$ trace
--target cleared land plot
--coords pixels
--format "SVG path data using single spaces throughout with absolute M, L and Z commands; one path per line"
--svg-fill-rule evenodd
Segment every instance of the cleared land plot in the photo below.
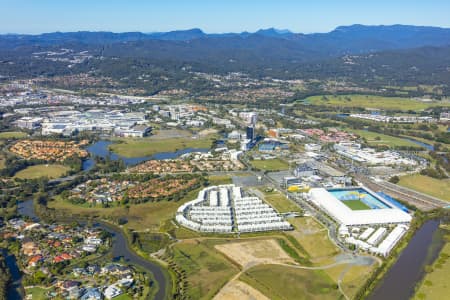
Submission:
M 449 281 L 450 267 L 450 243 L 447 243 L 442 250 L 437 260 L 433 265 L 432 272 L 426 274 L 426 275 L 419 287 L 413 299 L 417 299 L 438 300 L 447 299 L 450 294 L 450 285 Z
M 165 130 L 159 130 L 155 132 L 154 133 L 153 135 L 148 138 L 150 139 L 159 139 L 178 138 L 189 137 L 192 135 L 189 131 L 176 129 L 167 129 Z
M 399 185 L 415 190 L 419 192 L 433 196 L 441 199 L 450 202 L 450 179 L 441 179 L 443 180 L 433 178 L 426 176 L 417 174 L 405 176 L 400 178 Z
M 258 264 L 285 263 L 294 263 L 293 259 L 287 254 L 283 250 L 274 239 L 268 239 L 266 240 L 254 240 L 243 242 L 236 242 L 216 245 L 215 248 L 243 267 L 245 269 Z
M 44 164 L 36 165 L 28 167 L 16 173 L 14 177 L 22 179 L 34 179 L 43 177 L 54 178 L 58 178 L 64 176 L 70 169 L 69 167 L 61 165 L 55 164 L 50 164 L 48 165 Z
M 109 146 L 110 150 L 125 157 L 136 157 L 149 156 L 161 152 L 174 152 L 178 150 L 189 148 L 210 148 L 216 136 L 208 136 L 206 137 L 193 139 L 189 137 L 161 139 L 151 138 L 143 138 L 139 139 L 125 138 L 117 139 L 118 143 L 115 143 Z
M 208 180 L 211 186 L 212 185 L 230 184 L 232 184 L 232 177 L 229 175 L 211 175 L 213 176 L 209 176 Z
M 376 146 L 381 146 L 385 145 L 389 147 L 413 147 L 420 148 L 420 146 L 410 141 L 400 138 L 369 131 L 361 130 L 347 130 L 358 135 L 366 139 L 369 145 Z
M 270 159 L 266 160 L 254 160 L 250 162 L 253 167 L 260 170 L 271 171 L 281 170 L 285 170 L 289 168 L 289 164 L 286 162 L 280 159 Z
M 281 213 L 288 212 L 301 212 L 301 211 L 300 207 L 293 203 L 293 202 L 286 198 L 286 196 L 279 192 L 278 191 L 266 192 L 263 190 L 261 190 L 264 196 L 264 200 L 266 201 L 279 212 Z
M 244 300 L 270 300 L 259 291 L 245 283 L 241 281 L 237 280 L 233 280 L 225 285 L 220 291 L 212 300 L 237 300 L 235 299 Z
M 210 299 L 235 275 L 239 272 L 239 268 L 214 249 L 214 241 L 203 242 L 195 241 L 185 241 L 177 244 L 173 246 L 173 259 L 185 272 L 188 285 L 187 293 L 190 299 Z
M 331 299 L 335 300 L 343 298 L 338 290 L 337 286 L 325 272 L 320 270 L 308 270 L 291 267 L 276 265 L 261 265 L 250 269 L 241 275 L 240 280 L 243 281 L 257 289 L 271 299 L 294 299 L 298 300 L 303 299 L 320 299 L 322 300 Z
M 346 200 L 348 201 L 343 201 L 341 202 L 350 208 L 350 209 L 355 210 L 370 210 L 370 207 L 365 204 L 365 203 L 360 200 Z
M 14 138 L 18 139 L 20 138 L 24 138 L 28 136 L 28 134 L 23 132 L 0 132 L 0 139 L 10 139 Z
M 300 218 L 289 219 L 289 221 L 295 228 L 295 230 L 286 232 L 287 235 L 293 236 L 309 255 L 312 261 L 316 263 L 323 262 L 324 259 L 331 258 L 339 252 L 338 248 L 336 246 L 329 238 L 327 230 L 319 223 L 314 219 L 310 217 L 298 217 Z
M 374 108 L 397 110 L 413 110 L 417 111 L 426 109 L 435 106 L 450 106 L 450 102 L 441 102 L 437 101 L 431 102 L 423 102 L 421 101 L 403 97 L 388 97 L 368 95 L 320 95 L 316 96 L 312 96 L 305 99 L 306 102 L 317 105 L 323 105 L 341 107 L 351 107 Z

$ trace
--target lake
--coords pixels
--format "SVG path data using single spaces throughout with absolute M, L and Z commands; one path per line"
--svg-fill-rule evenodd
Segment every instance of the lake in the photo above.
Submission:
M 114 142 L 106 140 L 99 140 L 85 149 L 89 152 L 91 158 L 85 159 L 82 164 L 82 171 L 88 171 L 94 167 L 95 163 L 93 157 L 98 156 L 104 158 L 109 156 L 111 160 L 115 160 L 122 159 L 126 166 L 132 166 L 148 160 L 154 160 L 173 159 L 187 153 L 198 152 L 207 152 L 211 149 L 203 148 L 187 148 L 183 149 L 173 152 L 161 152 L 150 156 L 136 157 L 131 158 L 122 156 L 110 151 L 108 147 Z

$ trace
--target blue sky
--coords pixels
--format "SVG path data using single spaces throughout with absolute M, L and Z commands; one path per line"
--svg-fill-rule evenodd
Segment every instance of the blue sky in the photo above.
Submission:
M 35 33 L 59 31 L 77 31 L 82 30 L 123 32 L 128 31 L 136 31 L 147 32 L 194 28 L 200 28 L 207 32 L 230 32 L 255 31 L 261 28 L 273 27 L 306 33 L 315 32 L 327 32 L 340 25 L 348 25 L 357 23 L 374 25 L 383 24 L 405 24 L 450 27 L 450 0 L 304 0 L 208 0 L 166 0 L 162 1 L 148 0 L 6 0 L 0 0 L 0 33 Z

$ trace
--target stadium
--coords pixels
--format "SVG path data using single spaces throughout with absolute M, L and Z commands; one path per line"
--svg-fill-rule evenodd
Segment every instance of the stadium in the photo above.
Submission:
M 393 200 L 389 200 L 381 196 L 365 187 L 349 187 L 347 188 L 332 189 L 316 188 L 311 189 L 308 194 L 308 198 L 311 202 L 324 211 L 340 224 L 347 226 L 380 225 L 385 224 L 407 224 L 411 222 L 412 217 L 406 212 L 406 208 Z

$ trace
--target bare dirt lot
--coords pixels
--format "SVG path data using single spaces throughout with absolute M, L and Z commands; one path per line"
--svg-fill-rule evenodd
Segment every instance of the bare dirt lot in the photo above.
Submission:
M 258 240 L 242 242 L 237 242 L 219 245 L 216 245 L 215 248 L 246 269 L 259 264 L 293 263 L 295 262 L 289 255 L 288 256 L 274 239 L 268 239 L 266 240 Z
M 217 295 L 212 300 L 233 300 L 237 299 L 244 300 L 270 300 L 260 292 L 247 284 L 237 280 L 233 280 L 225 285 Z

